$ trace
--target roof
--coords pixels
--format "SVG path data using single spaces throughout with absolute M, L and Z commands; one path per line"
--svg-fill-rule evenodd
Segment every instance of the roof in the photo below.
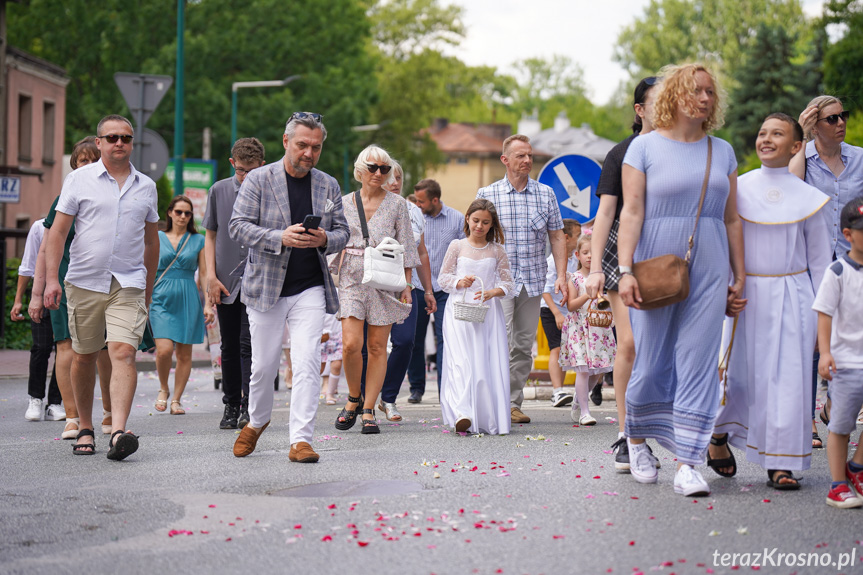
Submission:
M 473 155 L 499 157 L 501 153 L 504 140 L 513 134 L 511 124 L 489 123 L 451 123 L 439 117 L 427 131 L 441 152 L 452 155 Z M 537 146 L 532 139 L 531 144 L 534 149 L 534 156 L 551 157 L 542 146 Z
M 587 126 L 580 127 L 568 127 L 564 129 L 558 129 L 552 128 L 544 130 L 532 138 L 532 144 L 536 147 L 548 152 L 555 156 L 566 154 L 576 154 L 585 156 L 602 163 L 610 150 L 615 146 L 616 142 L 598 136 Z
M 18 48 L 11 46 L 7 46 L 7 55 L 30 66 L 59 79 L 67 80 L 68 76 L 65 69 L 58 65 L 33 55 Z

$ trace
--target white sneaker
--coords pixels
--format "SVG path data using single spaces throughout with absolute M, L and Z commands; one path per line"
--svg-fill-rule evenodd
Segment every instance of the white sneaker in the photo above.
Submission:
M 38 398 L 30 397 L 29 401 L 29 405 L 25 413 L 25 419 L 31 421 L 42 421 L 44 416 L 43 400 Z
M 591 426 L 596 425 L 597 421 L 596 419 L 592 417 L 589 413 L 582 415 L 579 419 L 579 424 L 582 426 Z
M 66 414 L 65 410 L 61 405 L 57 404 L 53 404 L 48 406 L 46 411 L 45 418 L 46 421 L 60 421 L 66 419 Z
M 658 474 L 654 462 L 651 458 L 645 443 L 639 444 L 634 444 L 627 440 L 629 450 L 630 468 L 631 475 L 640 483 L 648 484 L 657 482 Z
M 674 484 L 674 491 L 685 496 L 704 496 L 709 495 L 710 491 L 709 486 L 700 473 L 689 465 L 683 464 L 675 475 Z
M 645 441 L 645 444 L 647 447 L 648 452 L 649 456 L 657 469 L 661 468 L 661 464 L 659 460 L 652 451 L 652 450 L 649 445 Z

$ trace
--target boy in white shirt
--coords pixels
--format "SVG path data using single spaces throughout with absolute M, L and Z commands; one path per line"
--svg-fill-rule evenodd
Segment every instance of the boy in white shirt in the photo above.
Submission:
M 825 274 L 812 308 L 818 312 L 818 343 L 821 355 L 818 368 L 819 374 L 828 381 L 832 404 L 827 451 L 829 466 L 833 482 L 826 501 L 828 505 L 839 508 L 863 507 L 863 450 L 858 446 L 851 461 L 847 461 L 850 433 L 855 430 L 857 414 L 863 405 L 863 196 L 859 196 L 846 204 L 840 215 L 840 227 L 845 238 L 851 245 L 850 251 L 833 263 Z

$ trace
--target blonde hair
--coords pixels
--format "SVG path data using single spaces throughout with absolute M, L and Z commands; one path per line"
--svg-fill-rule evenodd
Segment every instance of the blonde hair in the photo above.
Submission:
M 505 139 L 503 143 L 502 151 L 502 155 L 506 156 L 508 153 L 513 141 L 520 141 L 527 144 L 530 144 L 530 139 L 528 136 L 520 134 L 514 134 Z
M 592 233 L 583 233 L 579 237 L 576 246 L 576 253 L 580 253 L 582 246 L 586 243 L 591 242 L 592 238 Z M 582 266 L 580 259 L 578 259 L 578 265 L 577 269 L 580 270 Z
M 819 95 L 811 100 L 806 107 L 815 106 L 817 107 L 818 117 L 824 108 L 834 104 L 838 104 L 844 107 L 842 101 L 837 97 L 830 95 Z M 811 140 L 813 138 L 812 129 L 815 125 L 814 123 L 811 129 L 805 132 L 804 136 L 807 140 Z
M 373 144 L 368 146 L 359 153 L 354 165 L 354 177 L 357 181 L 362 182 L 362 175 L 369 172 L 367 164 L 376 162 L 388 165 L 392 167 L 394 162 L 386 150 Z M 394 169 L 391 169 L 382 185 L 387 185 L 391 183 L 394 177 Z
M 715 100 L 713 107 L 703 125 L 704 132 L 710 132 L 721 127 L 724 123 L 724 105 L 725 95 L 712 71 L 702 64 L 698 63 L 672 65 L 664 67 L 659 74 L 662 79 L 654 102 L 652 123 L 655 128 L 671 128 L 677 120 L 678 108 L 681 104 L 687 115 L 696 115 L 693 99 L 697 88 L 697 81 L 696 77 L 699 72 L 704 72 L 709 75 L 714 88 Z

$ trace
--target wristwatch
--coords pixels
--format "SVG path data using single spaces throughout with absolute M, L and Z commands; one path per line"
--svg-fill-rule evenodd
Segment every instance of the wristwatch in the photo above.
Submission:
M 619 265 L 618 268 L 618 272 L 620 276 L 627 275 L 632 275 L 632 267 L 630 266 L 625 266 Z

